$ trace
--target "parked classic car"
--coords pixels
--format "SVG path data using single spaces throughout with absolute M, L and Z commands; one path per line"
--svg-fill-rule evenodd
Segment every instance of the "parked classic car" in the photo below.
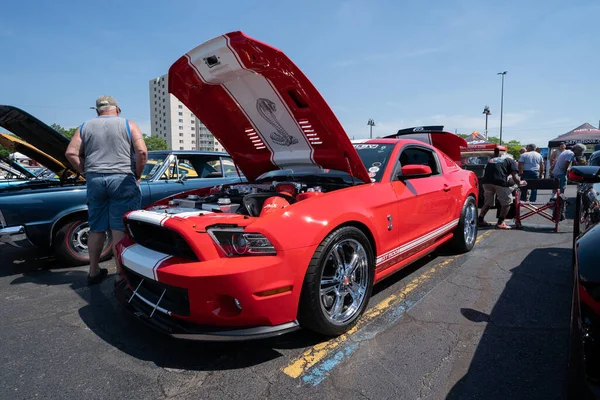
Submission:
M 600 398 L 600 245 L 600 150 L 591 155 L 588 166 L 576 166 L 571 168 L 568 174 L 569 180 L 579 184 L 575 204 L 573 243 L 573 271 L 574 275 L 571 334 L 570 369 L 571 397 L 579 399 L 590 398 Z
M 183 56 L 169 69 L 169 90 L 194 112 L 229 152 L 250 183 L 194 191 L 164 199 L 145 210 L 129 212 L 125 219 L 127 237 L 117 245 L 127 283 L 117 287 L 117 298 L 128 310 L 154 327 L 178 338 L 201 340 L 228 340 L 274 336 L 302 327 L 327 335 L 339 335 L 355 325 L 368 304 L 373 284 L 446 243 L 457 253 L 471 250 L 477 235 L 477 181 L 475 175 L 457 165 L 464 139 L 447 132 L 411 135 L 395 139 L 376 139 L 352 143 L 326 102 L 300 70 L 281 52 L 238 31 L 211 40 Z
M 19 143 L 19 152 L 27 151 L 27 155 L 59 174 L 61 180 L 31 180 L 20 186 L 5 188 L 0 191 L 0 241 L 16 246 L 28 246 L 49 247 L 66 263 L 75 265 L 88 263 L 87 240 L 90 231 L 87 222 L 87 211 L 85 181 L 69 170 L 70 166 L 64 155 L 69 140 L 31 115 L 17 108 L 9 106 L 0 106 L 0 126 L 14 133 L 28 143 L 30 148 Z M 189 151 L 151 151 L 141 184 L 142 202 L 145 206 L 162 198 L 189 189 L 209 187 L 226 183 L 241 182 L 238 174 L 230 170 L 231 158 L 224 153 Z M 184 163 L 195 171 L 196 177 L 180 173 L 179 163 Z M 102 259 L 110 258 L 111 253 L 108 237 L 102 253 Z M 30 149 L 34 147 L 46 153 L 42 158 Z
M 31 172 L 17 163 L 11 160 L 0 157 L 0 190 L 4 187 L 20 185 L 21 184 L 28 182 L 29 179 L 35 178 L 35 174 Z

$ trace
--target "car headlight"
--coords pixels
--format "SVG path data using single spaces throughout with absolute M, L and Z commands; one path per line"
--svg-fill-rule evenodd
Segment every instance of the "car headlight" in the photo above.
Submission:
M 275 248 L 265 236 L 259 233 L 248 233 L 244 232 L 243 228 L 231 227 L 216 227 L 207 229 L 208 233 L 225 254 L 229 257 L 255 255 L 276 255 Z

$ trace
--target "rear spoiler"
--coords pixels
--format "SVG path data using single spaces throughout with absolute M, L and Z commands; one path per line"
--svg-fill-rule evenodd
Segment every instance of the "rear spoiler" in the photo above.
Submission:
M 402 129 L 395 134 L 386 136 L 383 138 L 410 139 L 422 141 L 435 147 L 447 155 L 456 162 L 459 166 L 462 164 L 461 159 L 461 147 L 466 147 L 467 143 L 464 139 L 450 132 L 443 131 L 444 126 L 424 126 L 422 127 L 417 127 Z

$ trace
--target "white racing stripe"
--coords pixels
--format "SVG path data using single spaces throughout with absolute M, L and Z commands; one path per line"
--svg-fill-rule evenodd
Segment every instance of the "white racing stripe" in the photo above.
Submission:
M 376 260 L 376 266 L 390 260 L 419 246 L 437 237 L 442 235 L 453 228 L 458 225 L 459 218 L 433 231 L 413 241 L 400 246 L 385 253 L 378 256 Z
M 172 257 L 172 256 L 146 248 L 138 244 L 134 244 L 124 250 L 121 256 L 122 260 L 124 266 L 145 277 L 155 280 L 157 280 L 156 269 L 166 260 Z
M 165 220 L 169 218 L 169 215 L 164 213 L 165 212 L 159 213 L 151 211 L 142 210 L 138 210 L 128 214 L 127 219 L 132 220 L 149 223 L 155 225 L 163 226 Z
M 160 226 L 164 226 L 165 222 L 169 219 L 174 217 L 178 217 L 184 219 L 203 215 L 208 214 L 212 214 L 213 212 L 205 210 L 201 210 L 188 212 L 183 212 L 171 214 L 168 214 L 163 211 L 159 212 L 143 210 L 139 210 L 131 213 L 127 216 L 128 219 L 147 223 Z
M 217 84 L 224 88 L 247 118 L 258 135 L 271 152 L 271 161 L 279 167 L 304 166 L 308 165 L 317 167 L 313 157 L 314 150 L 292 113 L 268 79 L 262 75 L 250 70 L 245 69 L 234 50 L 229 46 L 229 37 L 221 36 L 210 41 L 194 49 L 187 54 L 189 64 L 196 72 L 201 80 L 208 84 Z M 218 56 L 219 64 L 209 67 L 205 61 L 207 57 Z M 245 134 L 241 132 L 236 134 Z

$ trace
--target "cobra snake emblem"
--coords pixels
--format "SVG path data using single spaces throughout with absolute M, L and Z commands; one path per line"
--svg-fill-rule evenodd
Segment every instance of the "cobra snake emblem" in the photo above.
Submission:
M 288 133 L 287 133 L 275 116 L 276 106 L 274 102 L 264 98 L 259 98 L 256 103 L 256 107 L 259 114 L 270 124 L 275 128 L 276 132 L 271 132 L 270 137 L 274 143 L 279 145 L 288 147 L 294 144 L 299 143 L 298 139 Z

